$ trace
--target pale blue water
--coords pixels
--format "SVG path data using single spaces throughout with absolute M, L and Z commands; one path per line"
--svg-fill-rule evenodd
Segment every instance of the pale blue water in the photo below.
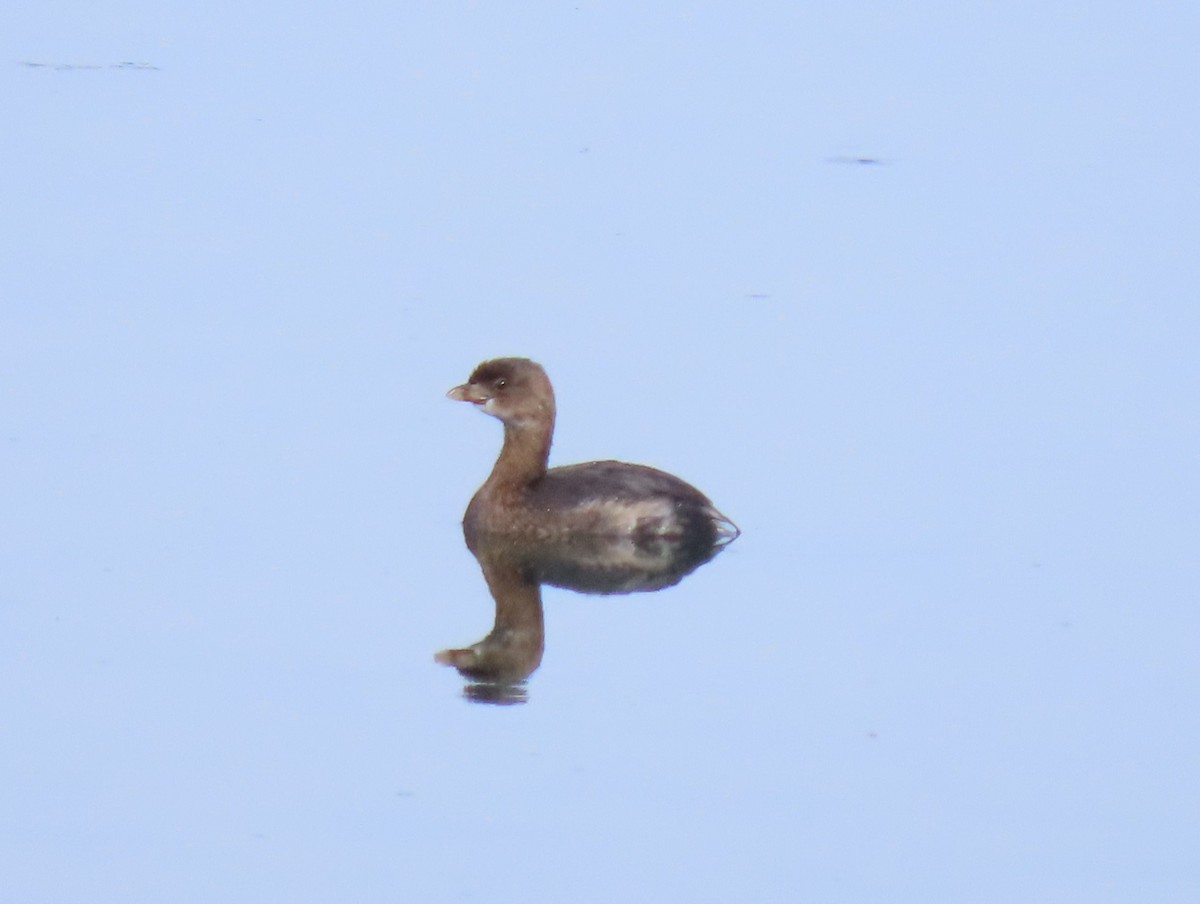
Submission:
M 6 115 L 0 367 L 0 901 L 478 901 L 1194 902 L 1200 894 L 1197 556 L 1200 378 L 1197 16 L 1191 9 L 1009 5 L 1001 9 L 685 5 L 213 5 L 96 3 L 43 6 L 12 15 L 0 38 L 0 88 Z M 497 425 L 443 398 L 483 358 L 516 353 L 540 359 L 559 392 L 558 463 L 612 457 L 663 467 L 699 485 L 745 532 L 727 551 L 677 586 L 653 595 L 590 597 L 546 589 L 546 654 L 521 707 L 472 706 L 433 652 L 481 638 L 493 607 L 458 523 L 500 444 Z

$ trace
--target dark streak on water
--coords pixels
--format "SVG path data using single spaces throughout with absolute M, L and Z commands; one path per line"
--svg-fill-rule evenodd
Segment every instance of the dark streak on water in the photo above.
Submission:
M 109 64 L 82 64 L 60 63 L 48 63 L 32 61 L 21 61 L 20 65 L 30 68 L 39 69 L 51 69 L 57 71 L 112 70 L 161 71 L 159 67 L 152 64 L 141 62 L 124 62 Z

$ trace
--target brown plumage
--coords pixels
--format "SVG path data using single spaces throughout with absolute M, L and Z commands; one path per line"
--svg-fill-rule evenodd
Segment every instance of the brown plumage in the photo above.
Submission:
M 473 497 L 464 516 L 464 532 L 470 545 L 481 534 L 508 534 L 530 538 L 559 538 L 573 535 L 628 536 L 638 540 L 669 539 L 720 545 L 735 539 L 739 531 L 699 490 L 671 474 L 645 466 L 612 461 L 600 461 L 547 469 L 556 413 L 553 387 L 541 366 L 525 358 L 500 358 L 479 364 L 466 383 L 449 391 L 449 398 L 469 402 L 504 423 L 504 444 L 490 476 Z

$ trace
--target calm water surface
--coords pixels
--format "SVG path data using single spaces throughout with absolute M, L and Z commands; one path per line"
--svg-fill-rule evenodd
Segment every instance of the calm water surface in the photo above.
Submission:
M 832 13 L 763 3 L 729 17 L 688 7 L 287 11 L 168 4 L 150 14 L 103 4 L 67 18 L 46 7 L 20 14 L 2 38 L 10 143 L 3 179 L 7 254 L 0 319 L 0 768 L 0 901 L 254 901 L 1197 901 L 1200 801 L 1197 418 L 1197 192 L 1188 180 L 1198 130 L 1191 12 L 1061 14 L 1041 5 L 908 18 L 852 6 Z M 500 447 L 497 427 L 442 398 L 480 359 L 531 355 L 552 373 L 561 410 L 553 463 L 610 458 L 654 464 L 700 486 L 744 533 L 713 561 L 660 592 L 609 596 L 542 587 L 544 653 L 514 706 L 477 706 L 435 652 L 483 638 L 496 609 L 460 531 L 460 514 Z

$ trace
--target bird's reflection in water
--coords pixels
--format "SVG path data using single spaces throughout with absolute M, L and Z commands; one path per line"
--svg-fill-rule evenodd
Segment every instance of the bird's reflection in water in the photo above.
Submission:
M 679 539 L 582 536 L 551 540 L 514 539 L 511 535 L 474 535 L 468 544 L 479 562 L 495 604 L 495 623 L 489 635 L 467 648 L 443 650 L 435 655 L 436 662 L 453 666 L 471 682 L 464 689 L 464 697 L 474 702 L 501 704 L 524 703 L 527 697 L 524 680 L 540 666 L 544 648 L 544 623 L 541 596 L 542 583 L 590 594 L 621 594 L 659 590 L 671 586 L 716 555 L 733 536 L 723 535 L 701 540 L 692 537 Z

